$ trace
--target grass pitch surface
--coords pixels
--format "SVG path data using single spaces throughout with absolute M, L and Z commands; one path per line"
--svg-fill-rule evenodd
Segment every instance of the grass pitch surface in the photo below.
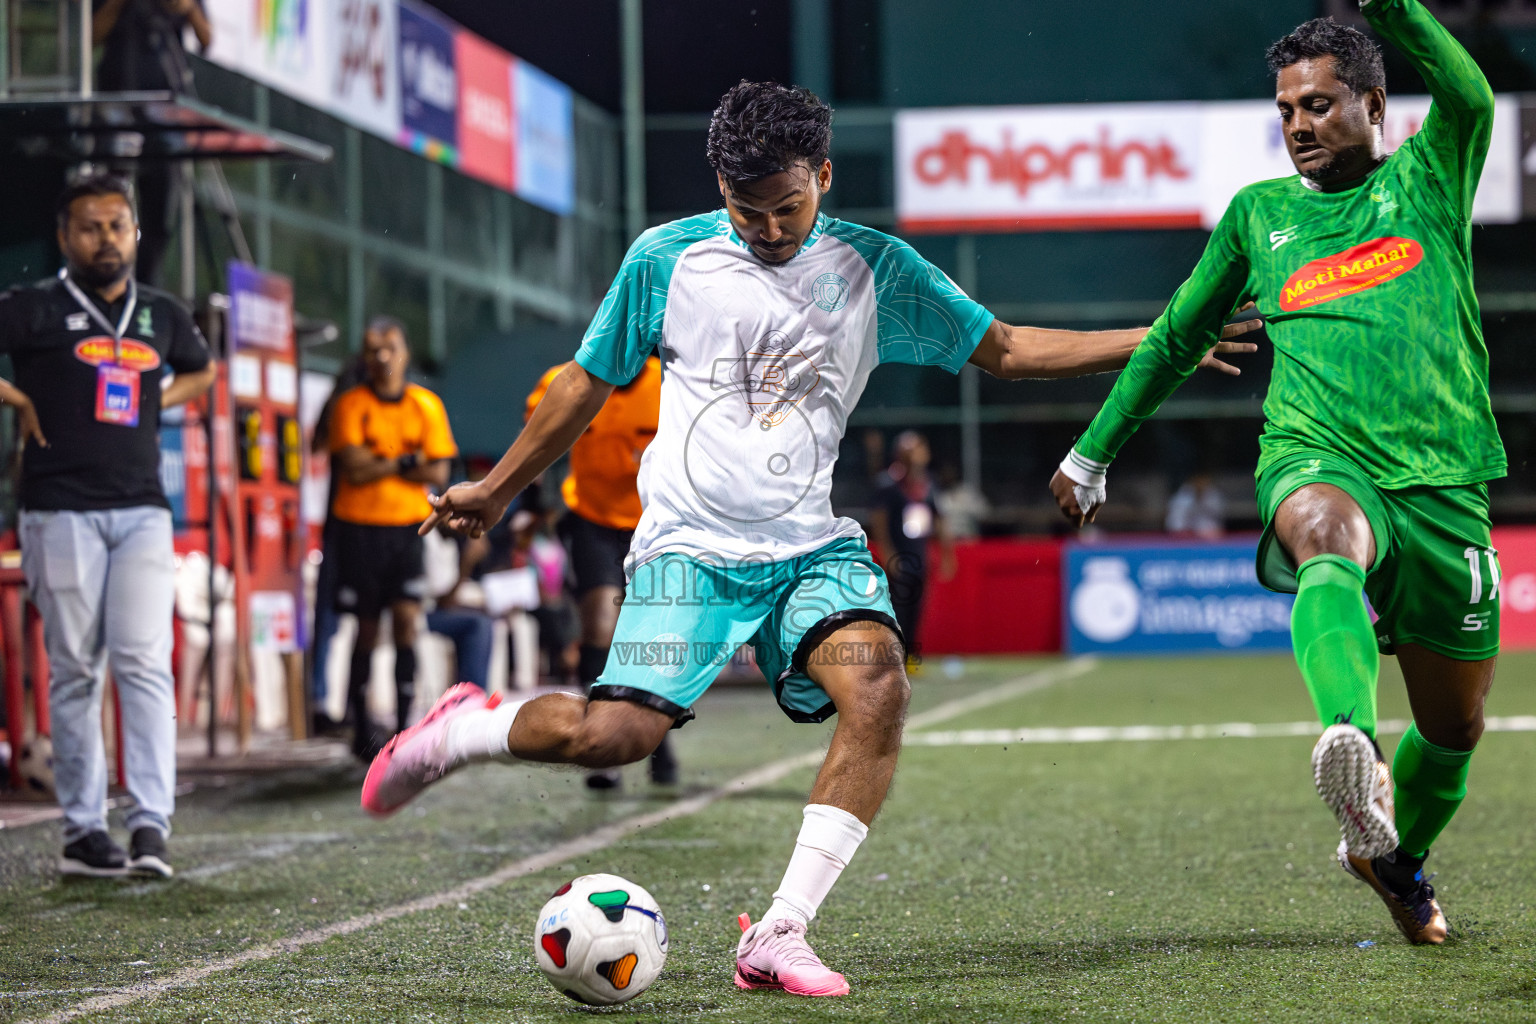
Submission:
M 812 928 L 814 947 L 853 987 L 849 998 L 813 1001 L 735 989 L 730 982 L 738 912 L 765 910 L 791 849 L 814 770 L 806 768 L 586 854 L 437 907 L 380 920 L 393 907 L 446 892 L 610 823 L 673 806 L 632 770 L 622 797 L 592 798 L 576 773 L 489 766 L 458 773 L 391 820 L 376 824 L 356 809 L 361 771 L 205 784 L 182 801 L 170 850 L 180 875 L 172 882 L 59 881 L 56 825 L 0 832 L 0 1021 L 64 1019 L 88 1001 L 171 983 L 167 990 L 71 1019 L 120 1022 L 574 1022 L 602 1017 L 639 1021 L 1351 1021 L 1536 1021 L 1536 733 L 1488 733 L 1473 765 L 1470 797 L 1429 861 L 1454 936 L 1439 950 L 1407 946 L 1374 895 L 1333 863 L 1338 830 L 1310 787 L 1310 737 L 909 747 L 887 807 Z M 1312 714 L 1289 658 L 1105 661 L 1070 679 L 922 727 L 927 730 L 1293 722 Z M 672 951 L 662 979 L 630 1005 L 584 1009 L 552 991 L 533 963 L 531 926 L 546 896 L 571 875 L 601 869 L 633 878 L 657 896 L 671 925 Z M 763 691 L 728 690 L 705 697 L 698 721 L 676 734 L 688 796 L 761 766 L 824 746 L 830 728 L 791 725 Z M 969 662 L 956 680 L 932 666 L 914 682 L 914 715 L 1060 663 L 1001 659 Z M 1536 656 L 1506 656 L 1489 707 L 1490 715 L 1536 715 Z M 1392 660 L 1383 665 L 1382 718 L 1408 715 Z M 314 932 L 341 921 L 355 930 L 318 942 Z M 254 949 L 263 957 L 222 966 Z

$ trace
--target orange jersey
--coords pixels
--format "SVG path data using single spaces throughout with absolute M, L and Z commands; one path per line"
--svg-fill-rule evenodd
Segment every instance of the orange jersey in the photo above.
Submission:
M 381 400 L 366 383 L 343 393 L 334 404 L 331 420 L 330 451 L 334 454 L 348 447 L 361 446 L 376 456 L 391 458 L 417 452 L 425 462 L 454 457 L 457 449 L 442 402 L 432 391 L 409 383 L 399 400 Z M 426 485 L 391 475 L 367 484 L 353 485 L 340 475 L 331 514 L 344 521 L 365 525 L 407 525 L 423 521 L 431 512 Z
M 590 521 L 613 529 L 633 531 L 639 522 L 642 510 L 636 482 L 643 453 L 658 430 L 662 373 L 659 359 L 652 355 L 632 382 L 614 390 L 597 416 L 570 450 L 570 471 L 562 485 L 562 497 L 570 509 Z M 568 364 L 560 364 L 547 371 L 527 400 L 526 416 L 531 416 L 553 380 Z

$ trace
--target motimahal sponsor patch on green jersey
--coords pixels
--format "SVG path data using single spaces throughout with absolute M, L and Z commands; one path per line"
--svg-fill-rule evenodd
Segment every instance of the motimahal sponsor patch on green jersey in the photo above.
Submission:
M 1352 459 L 1381 487 L 1465 484 L 1504 476 L 1507 466 L 1490 405 L 1487 356 L 1472 277 L 1470 211 L 1493 127 L 1493 96 L 1474 61 L 1417 0 L 1374 0 L 1365 13 L 1375 31 L 1409 57 L 1431 88 L 1434 104 L 1420 131 L 1356 186 L 1341 192 L 1319 193 L 1296 176 L 1257 183 L 1240 191 L 1222 218 L 1196 268 L 1141 346 L 1075 450 L 1094 460 L 1109 461 L 1144 419 L 1192 372 L 1232 311 L 1251 299 L 1265 316 L 1276 359 L 1266 402 L 1260 468 L 1298 449 L 1324 448 Z

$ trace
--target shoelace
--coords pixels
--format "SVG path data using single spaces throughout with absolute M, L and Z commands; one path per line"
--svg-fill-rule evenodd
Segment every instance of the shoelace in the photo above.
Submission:
M 822 969 L 826 969 L 804 940 L 804 927 L 790 921 L 779 921 L 774 923 L 772 933 L 762 940 L 763 944 L 770 946 L 791 966 L 812 966 Z

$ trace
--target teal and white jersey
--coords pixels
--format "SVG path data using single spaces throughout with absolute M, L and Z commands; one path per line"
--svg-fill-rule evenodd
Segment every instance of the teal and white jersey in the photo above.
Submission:
M 642 458 L 638 487 L 644 510 L 630 550 L 630 568 L 669 551 L 736 564 L 744 560 L 778 561 L 803 555 L 840 538 L 863 536 L 857 522 L 831 514 L 831 477 L 848 420 L 872 369 L 882 361 L 941 366 L 958 373 L 992 321 L 993 317 L 905 243 L 880 232 L 822 216 L 799 253 L 782 265 L 762 262 L 736 235 L 724 209 L 662 225 L 642 235 L 630 249 L 575 358 L 587 371 L 615 385 L 632 381 L 653 350 L 664 367 L 658 433 Z

